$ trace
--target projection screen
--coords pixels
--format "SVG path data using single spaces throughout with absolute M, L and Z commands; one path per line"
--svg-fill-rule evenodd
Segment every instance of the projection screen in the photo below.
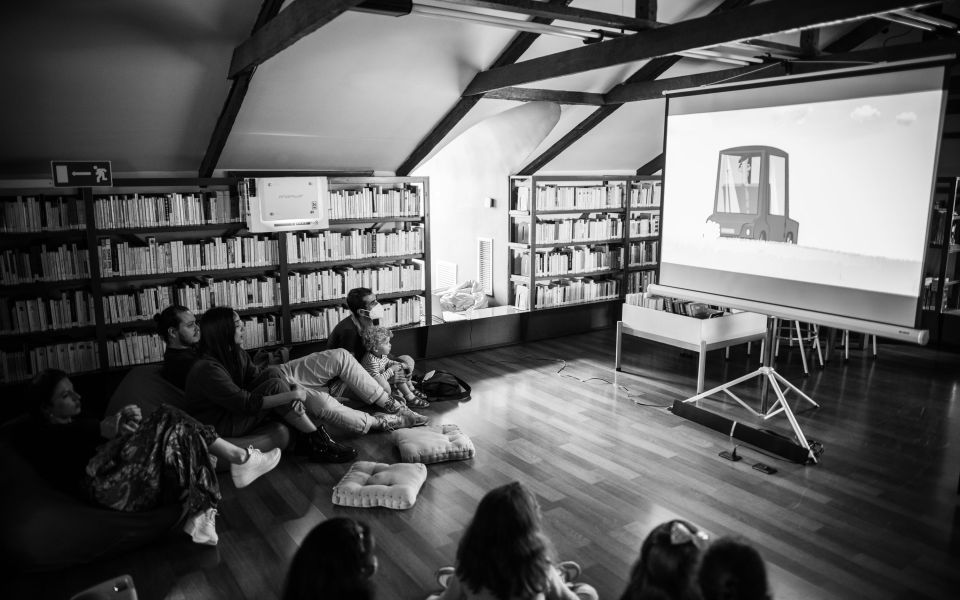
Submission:
M 865 321 L 864 327 L 849 327 L 869 332 L 872 324 L 917 328 L 923 269 L 944 109 L 944 69 L 942 65 L 909 68 L 713 90 L 685 92 L 667 97 L 660 286 L 747 301 L 752 307 L 769 305 L 771 315 L 782 315 L 775 307 L 822 314 L 826 322 L 830 316 Z

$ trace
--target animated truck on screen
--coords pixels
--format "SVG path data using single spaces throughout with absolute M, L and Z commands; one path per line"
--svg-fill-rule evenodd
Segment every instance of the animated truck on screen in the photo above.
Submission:
M 719 224 L 721 237 L 731 237 L 797 243 L 799 223 L 789 217 L 789 199 L 788 154 L 782 150 L 768 146 L 744 146 L 720 150 L 714 210 L 706 222 Z

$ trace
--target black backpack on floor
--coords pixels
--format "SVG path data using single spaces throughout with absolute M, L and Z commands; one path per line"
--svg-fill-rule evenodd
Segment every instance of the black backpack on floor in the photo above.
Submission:
M 461 379 L 452 373 L 440 370 L 432 370 L 425 374 L 419 383 L 419 390 L 432 401 L 455 400 L 465 400 L 471 398 L 471 387 Z

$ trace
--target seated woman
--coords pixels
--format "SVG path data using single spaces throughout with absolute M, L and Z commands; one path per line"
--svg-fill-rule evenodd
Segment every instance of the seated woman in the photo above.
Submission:
M 765 564 L 759 552 L 745 540 L 734 538 L 720 538 L 712 543 L 704 553 L 699 566 L 698 580 L 703 600 L 770 600 L 771 596 L 769 590 Z
M 204 426 L 174 407 L 163 405 L 146 419 L 142 419 L 139 408 L 132 404 L 101 421 L 79 417 L 81 410 L 80 396 L 65 372 L 48 368 L 32 380 L 29 390 L 34 426 L 26 443 L 32 447 L 25 453 L 39 471 L 57 487 L 68 492 L 79 490 L 103 507 L 132 512 L 148 510 L 166 503 L 182 502 L 185 519 L 184 531 L 197 543 L 215 545 L 218 540 L 215 527 L 216 508 L 220 498 L 219 485 L 210 454 L 230 462 L 232 478 L 238 488 L 244 487 L 276 466 L 280 458 L 279 448 L 265 454 L 253 448 L 244 450 L 220 438 L 211 427 Z
M 243 322 L 232 308 L 214 306 L 201 317 L 200 357 L 191 369 L 186 382 L 186 410 L 200 421 L 214 425 L 221 436 L 228 437 L 244 435 L 270 418 L 281 418 L 305 436 L 300 451 L 316 462 L 346 462 L 356 457 L 356 450 L 335 442 L 322 428 L 318 429 L 310 417 L 321 419 L 356 432 L 380 431 L 425 424 L 427 419 L 392 400 L 345 350 L 319 352 L 265 369 L 257 368 L 242 347 Z M 387 413 L 369 414 L 343 405 L 334 396 L 347 385 L 370 403 L 381 406 Z
M 375 545 L 372 533 L 365 523 L 347 518 L 339 517 L 329 519 L 319 524 L 307 535 L 293 559 L 284 587 L 283 600 L 313 600 L 319 598 L 342 600 L 373 600 L 375 595 L 371 577 L 376 572 L 378 564 L 374 551 Z
M 214 307 L 205 312 L 200 321 L 201 337 L 199 358 L 191 368 L 186 380 L 185 397 L 185 410 L 199 421 L 213 426 L 218 434 L 224 437 L 238 437 L 247 435 L 269 419 L 280 418 L 302 434 L 296 450 L 316 462 L 345 462 L 354 459 L 358 451 L 337 443 L 324 431 L 318 429 L 306 414 L 304 404 L 307 393 L 303 387 L 290 383 L 277 367 L 261 369 L 255 365 L 242 347 L 243 322 L 232 308 L 226 307 Z
M 518 481 L 490 490 L 482 499 L 458 546 L 455 569 L 447 578 L 443 568 L 437 576 L 446 587 L 439 595 L 430 598 L 440 600 L 483 600 L 494 599 L 527 600 L 597 600 L 597 592 L 590 585 L 564 582 L 563 570 L 579 573 L 579 567 L 574 563 L 552 564 L 550 543 L 542 530 L 539 506 L 534 495 Z
M 695 578 L 695 570 L 702 551 L 707 547 L 708 537 L 693 524 L 682 520 L 673 520 L 659 525 L 650 532 L 642 544 L 639 558 L 632 568 L 629 582 L 620 600 L 644 600 L 648 599 L 679 600 L 700 600 L 699 591 Z
M 424 394 L 414 389 L 408 378 L 413 369 L 408 370 L 405 364 L 389 358 L 391 343 L 392 332 L 384 327 L 372 326 L 365 329 L 362 334 L 362 340 L 367 351 L 360 363 L 364 368 L 388 394 L 392 394 L 399 401 L 409 406 L 420 407 L 429 407 L 429 402 Z

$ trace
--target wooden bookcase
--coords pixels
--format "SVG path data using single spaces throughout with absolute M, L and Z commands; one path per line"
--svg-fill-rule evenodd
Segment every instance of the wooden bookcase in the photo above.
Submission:
M 427 178 L 330 178 L 331 200 L 339 194 L 341 212 L 324 232 L 248 233 L 235 179 L 117 179 L 113 188 L 0 188 L 0 384 L 17 383 L 48 365 L 74 373 L 103 371 L 161 360 L 164 346 L 154 331 L 153 313 L 176 301 L 199 313 L 215 305 L 232 305 L 246 322 L 244 347 L 251 349 L 281 344 L 321 342 L 341 315 L 347 289 L 361 285 L 372 288 L 387 310 L 387 326 L 418 326 L 430 321 L 423 291 L 430 288 L 427 233 L 428 187 Z M 309 256 L 300 255 L 298 240 L 311 237 L 340 241 L 347 252 Z M 383 197 L 405 195 L 407 209 L 396 214 L 360 210 L 361 203 L 374 205 L 379 192 Z M 398 250 L 391 244 L 403 234 L 409 245 Z M 312 320 L 330 327 L 309 329 L 301 324 Z
M 645 290 L 647 284 L 656 282 L 659 262 L 659 231 L 661 184 L 660 177 L 618 176 L 514 176 L 509 178 L 509 302 L 519 310 L 532 310 L 595 302 L 611 302 L 620 300 L 629 292 Z
M 924 269 L 924 286 L 922 300 L 922 321 L 925 328 L 929 329 L 932 343 L 950 346 L 960 346 L 960 263 L 958 257 L 960 249 L 960 177 L 937 178 L 930 224 L 931 228 Z

